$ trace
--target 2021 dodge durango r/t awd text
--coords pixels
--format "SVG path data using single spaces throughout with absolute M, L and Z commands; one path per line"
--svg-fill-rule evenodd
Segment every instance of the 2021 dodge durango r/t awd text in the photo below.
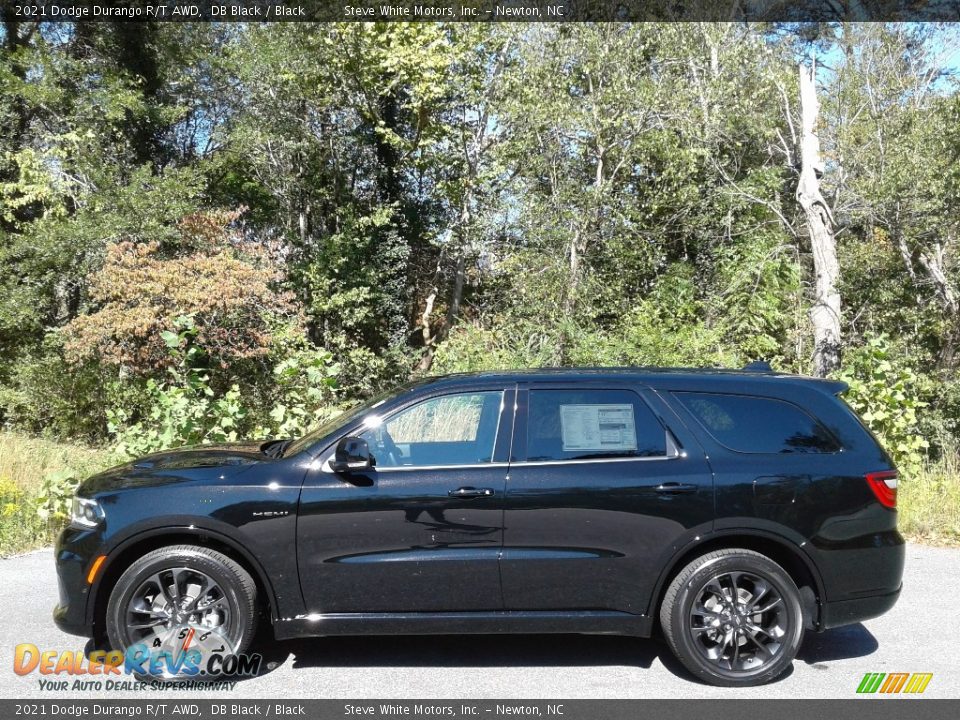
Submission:
M 165 646 L 188 627 L 220 638 L 239 654 L 248 648 L 260 617 L 270 619 L 275 637 L 413 633 L 610 633 L 647 637 L 659 628 L 673 652 L 693 675 L 716 685 L 752 685 L 774 680 L 792 663 L 805 630 L 822 630 L 875 617 L 893 606 L 900 592 L 905 546 L 897 530 L 896 471 L 888 456 L 839 396 L 843 383 L 766 372 L 627 368 L 486 373 L 430 378 L 355 408 L 300 439 L 200 447 L 151 455 L 92 477 L 79 487 L 72 520 L 55 547 L 61 597 L 53 617 L 67 631 L 104 640 L 114 649 Z

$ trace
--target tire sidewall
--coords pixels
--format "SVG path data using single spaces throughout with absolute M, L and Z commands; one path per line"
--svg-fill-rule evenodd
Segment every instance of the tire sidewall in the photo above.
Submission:
M 716 685 L 733 686 L 750 686 L 764 684 L 777 678 L 787 670 L 800 646 L 803 634 L 803 613 L 798 590 L 789 575 L 775 563 L 761 556 L 742 554 L 712 559 L 696 569 L 679 590 L 671 614 L 671 630 L 679 649 L 690 661 L 684 664 L 702 679 Z M 747 672 L 725 672 L 713 666 L 700 652 L 689 632 L 689 622 L 690 612 L 699 592 L 710 578 L 717 574 L 740 571 L 755 574 L 772 583 L 782 598 L 787 611 L 789 627 L 779 654 L 773 662 L 756 670 Z
M 162 570 L 177 567 L 185 567 L 198 570 L 212 577 L 224 592 L 230 609 L 231 623 L 224 635 L 234 653 L 244 652 L 249 641 L 249 627 L 251 612 L 238 589 L 239 581 L 229 568 L 204 554 L 187 550 L 178 550 L 174 552 L 154 555 L 150 553 L 136 561 L 120 576 L 109 597 L 106 615 L 106 629 L 111 648 L 125 652 L 134 642 L 129 637 L 125 621 L 126 609 L 134 593 L 147 577 Z

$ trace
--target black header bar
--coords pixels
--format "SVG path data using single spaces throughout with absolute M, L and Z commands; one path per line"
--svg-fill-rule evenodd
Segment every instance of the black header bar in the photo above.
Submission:
M 846 21 L 960 21 L 960 0 L 422 0 L 415 2 L 399 0 L 35 0 L 1 0 L 3 19 L 27 22 L 97 21 L 236 22 L 317 21 L 400 21 L 426 22 L 445 21 L 475 22 L 654 21 L 817 22 Z

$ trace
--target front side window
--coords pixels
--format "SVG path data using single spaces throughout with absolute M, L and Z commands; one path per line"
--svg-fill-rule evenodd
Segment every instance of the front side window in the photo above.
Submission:
M 527 432 L 527 461 L 578 460 L 612 458 L 654 457 L 666 455 L 666 431 L 639 396 L 628 390 L 531 390 L 529 397 Z
M 405 409 L 366 431 L 361 435 L 369 444 L 378 468 L 471 465 L 492 462 L 502 403 L 502 391 L 455 394 L 431 398 Z
M 798 407 L 788 402 L 772 398 L 726 394 L 714 394 L 691 392 L 675 392 L 675 396 L 696 418 L 704 428 L 716 441 L 732 450 L 747 453 L 832 453 L 840 450 L 839 443 L 824 426 Z

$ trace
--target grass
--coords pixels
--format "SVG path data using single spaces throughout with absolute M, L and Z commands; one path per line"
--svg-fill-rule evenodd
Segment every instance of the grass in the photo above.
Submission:
M 6 556 L 49 545 L 63 525 L 63 519 L 55 517 L 43 518 L 38 512 L 39 498 L 44 489 L 44 480 L 57 473 L 72 471 L 73 478 L 82 479 L 115 463 L 112 453 L 83 446 L 37 438 L 6 432 L 0 432 L 0 556 Z M 67 493 L 71 486 L 68 480 L 62 485 Z
M 911 540 L 928 544 L 960 546 L 960 457 L 954 455 L 928 466 L 916 476 L 903 479 L 899 482 L 898 495 L 899 526 L 902 533 Z
M 6 556 L 49 545 L 63 524 L 62 519 L 43 519 L 37 512 L 37 500 L 43 490 L 44 478 L 69 468 L 79 480 L 114 464 L 115 459 L 109 451 L 0 431 L 0 556 Z M 917 475 L 901 480 L 898 500 L 900 529 L 905 536 L 914 541 L 928 544 L 960 546 L 960 456 L 951 456 L 927 467 Z M 416 419 L 445 438 L 470 436 L 469 426 L 475 426 L 478 408 L 440 407 L 428 424 L 425 417 Z
M 387 429 L 395 443 L 405 443 L 475 441 L 484 402 L 482 394 L 467 396 L 446 396 L 423 402 L 404 412 L 387 423 Z
M 0 432 L 0 478 L 11 481 L 22 489 L 27 491 L 36 489 L 46 474 L 67 468 L 71 468 L 80 476 L 84 477 L 99 471 L 110 465 L 113 460 L 109 451 L 8 432 Z

